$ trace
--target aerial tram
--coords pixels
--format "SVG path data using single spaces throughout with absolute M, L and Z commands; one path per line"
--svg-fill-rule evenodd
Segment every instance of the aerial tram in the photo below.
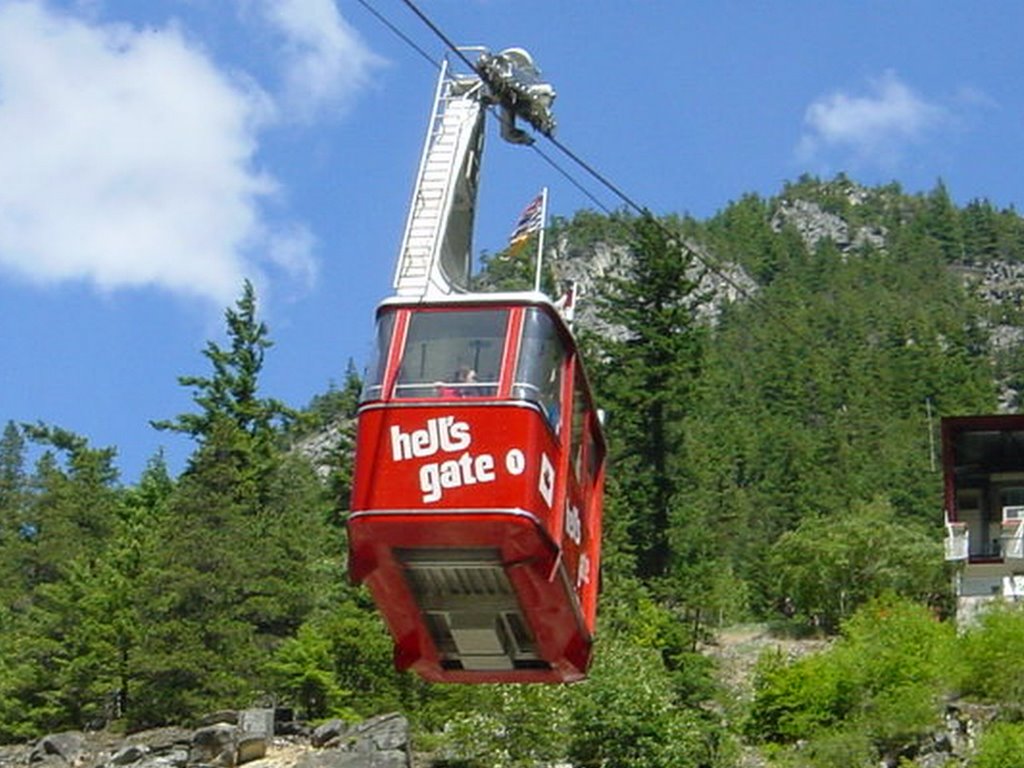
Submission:
M 517 119 L 550 136 L 554 126 L 549 109 L 554 95 L 525 51 L 513 49 L 494 55 L 480 50 L 472 72 L 458 75 L 447 62 L 442 68 L 394 280 L 395 293 L 376 309 L 377 357 L 367 376 L 358 415 L 356 457 L 349 528 L 349 575 L 355 583 L 366 583 L 395 641 L 395 665 L 437 682 L 568 682 L 584 678 L 590 663 L 596 619 L 605 446 L 601 425 L 572 334 L 561 307 L 540 291 L 476 293 L 469 290 L 471 240 L 485 116 L 492 105 L 499 112 L 503 139 L 522 144 L 531 141 Z

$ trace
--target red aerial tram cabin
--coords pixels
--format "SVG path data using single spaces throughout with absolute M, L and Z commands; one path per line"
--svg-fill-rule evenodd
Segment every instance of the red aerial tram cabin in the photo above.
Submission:
M 524 50 L 512 48 L 494 56 L 483 50 L 470 72 L 459 73 L 443 62 L 394 281 L 396 295 L 380 304 L 377 314 L 377 361 L 367 377 L 360 407 L 349 531 L 349 572 L 355 583 L 366 583 L 393 636 L 396 665 L 436 682 L 566 682 L 584 678 L 590 661 L 596 620 L 605 447 L 599 421 L 572 335 L 557 307 L 539 289 L 546 192 L 515 232 L 540 230 L 534 292 L 471 293 L 471 238 L 486 114 L 493 107 L 501 108 L 501 136 L 516 145 L 533 141 L 515 122 L 519 118 L 549 137 L 555 126 L 549 110 L 555 95 Z
M 351 578 L 367 584 L 395 640 L 397 667 L 414 669 L 427 680 L 453 682 L 565 682 L 584 678 L 590 660 L 596 615 L 605 447 L 601 427 L 571 334 L 553 304 L 540 293 L 472 294 L 427 304 L 393 297 L 379 306 L 377 320 L 378 360 L 367 381 L 359 411 L 357 453 L 349 531 Z

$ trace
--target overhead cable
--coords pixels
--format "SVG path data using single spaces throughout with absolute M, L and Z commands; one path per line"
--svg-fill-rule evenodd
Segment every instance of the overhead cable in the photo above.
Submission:
M 647 207 L 641 205 L 608 178 L 570 149 L 567 145 L 550 135 L 542 134 L 560 151 L 638 215 L 647 216 L 670 238 L 676 239 L 679 233 L 673 232 L 660 220 L 652 215 Z M 412 0 L 401 0 L 443 44 L 450 51 L 474 71 L 478 73 L 478 67 Z M 678 245 L 738 293 L 748 299 L 752 298 L 749 290 L 723 271 L 722 267 L 711 259 L 679 240 Z M 583 194 L 609 216 L 612 212 L 577 180 L 533 144 L 535 151 Z M 357 0 L 363 6 L 436 67 L 440 66 L 418 46 L 368 5 L 367 0 Z

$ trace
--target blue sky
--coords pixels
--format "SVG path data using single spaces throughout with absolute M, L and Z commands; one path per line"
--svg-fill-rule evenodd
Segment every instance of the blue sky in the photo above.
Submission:
M 432 66 L 354 0 L 0 0 L 0 421 L 43 421 L 80 433 L 97 446 L 117 446 L 123 479 L 131 483 L 160 446 L 177 472 L 192 448 L 186 439 L 152 430 L 148 423 L 192 408 L 190 391 L 177 385 L 177 375 L 208 373 L 201 351 L 207 340 L 223 341 L 223 309 L 238 297 L 243 278 L 253 279 L 275 344 L 266 361 L 263 392 L 300 407 L 367 358 L 374 305 L 387 295 L 436 79 Z M 747 192 L 771 195 L 804 172 L 830 177 L 840 171 L 869 185 L 897 180 L 910 192 L 928 191 L 940 177 L 960 203 L 983 196 L 999 207 L 1024 205 L 1021 141 L 1024 124 L 1024 4 L 1017 2 L 682 2 L 670 0 L 420 0 L 421 8 L 459 44 L 528 48 L 557 93 L 558 138 L 636 200 L 657 213 L 687 212 L 704 219 Z M 499 250 L 522 208 L 544 184 L 551 188 L 550 213 L 565 216 L 594 204 L 530 150 L 502 144 L 492 129 L 485 156 L 475 249 Z M 443 46 L 399 0 L 366 0 L 433 57 Z M 619 202 L 543 141 L 540 145 L 611 209 Z

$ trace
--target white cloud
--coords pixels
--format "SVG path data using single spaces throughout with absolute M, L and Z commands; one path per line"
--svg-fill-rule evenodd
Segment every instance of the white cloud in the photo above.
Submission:
M 949 115 L 943 107 L 929 102 L 917 95 L 890 70 L 880 78 L 870 81 L 868 95 L 852 95 L 842 92 L 833 93 L 816 101 L 807 108 L 804 120 L 806 129 L 796 152 L 802 161 L 813 160 L 830 151 L 837 151 L 851 155 L 854 161 L 886 167 L 898 162 L 907 148 L 925 139 L 931 131 L 947 122 Z
M 280 35 L 284 82 L 283 105 L 287 116 L 302 121 L 311 119 L 323 110 L 345 109 L 350 94 L 368 83 L 372 71 L 383 61 L 368 49 L 339 13 L 334 0 L 257 0 L 261 16 Z
M 72 279 L 87 280 L 104 289 L 146 285 L 226 303 L 236 297 L 243 275 L 260 276 L 260 264 L 272 263 L 306 280 L 313 272 L 310 235 L 300 225 L 271 226 L 263 208 L 278 186 L 274 179 L 256 169 L 257 131 L 268 114 L 266 95 L 255 86 L 227 77 L 174 27 L 140 30 L 123 25 L 93 25 L 72 16 L 59 14 L 32 0 L 4 0 L 0 5 L 0 268 L 43 283 Z

